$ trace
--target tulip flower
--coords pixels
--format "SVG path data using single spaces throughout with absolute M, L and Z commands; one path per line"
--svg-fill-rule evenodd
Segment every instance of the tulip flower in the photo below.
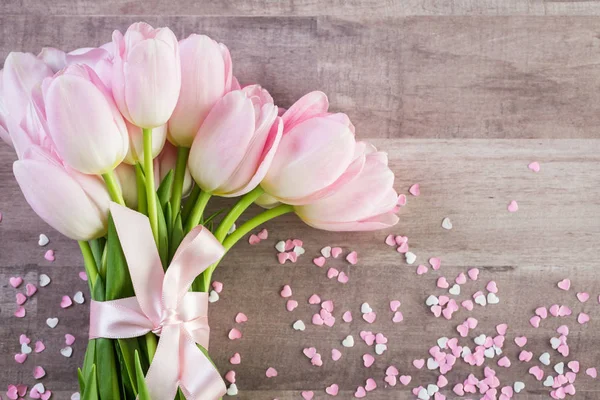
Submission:
M 188 163 L 192 176 L 201 189 L 214 195 L 229 197 L 239 196 L 253 190 L 264 177 L 275 154 L 282 132 L 281 118 L 277 116 L 277 108 L 268 92 L 259 86 L 255 85 L 227 93 L 212 109 L 199 130 L 193 142 Z
M 93 69 L 101 61 L 109 59 L 112 54 L 111 50 L 113 46 L 112 41 L 98 48 L 80 48 L 67 53 L 59 49 L 48 47 L 43 48 L 38 57 L 40 59 L 44 61 L 52 70 L 55 73 L 68 66 L 74 64 L 84 64 Z
M 35 212 L 46 222 L 55 229 L 71 239 L 84 241 L 100 237 L 106 233 L 107 225 L 108 209 L 110 198 L 102 180 L 98 176 L 86 175 L 62 165 L 60 161 L 50 155 L 40 147 L 33 146 L 24 153 L 22 158 L 13 164 L 13 171 L 16 179 L 27 201 Z
M 8 131 L 7 121 L 6 120 L 7 116 L 7 112 L 5 104 L 3 85 L 3 70 L 0 70 L 0 138 L 9 145 L 13 146 L 11 137 Z
M 142 129 L 132 124 L 125 120 L 129 136 L 129 149 L 124 161 L 129 164 L 142 163 L 144 159 L 143 142 L 143 133 Z M 163 125 L 152 129 L 152 158 L 154 159 L 162 150 L 167 137 L 167 125 Z
M 316 228 L 333 231 L 362 231 L 382 229 L 395 225 L 398 221 L 398 216 L 395 214 L 398 196 L 393 188 L 394 178 L 393 172 L 389 169 L 387 155 L 382 152 L 378 152 L 371 146 L 367 146 L 364 166 L 358 175 L 338 188 L 335 192 L 329 196 L 306 205 L 295 206 L 295 212 L 307 224 Z
M 84 65 L 71 65 L 55 76 L 44 81 L 43 90 L 49 133 L 60 156 L 71 167 L 83 173 L 100 175 L 109 173 L 122 162 L 128 150 L 129 137 L 126 125 L 107 89 L 92 69 Z
M 116 180 L 121 192 L 126 205 L 130 208 L 137 209 L 138 205 L 138 191 L 135 167 L 126 163 L 121 163 L 115 168 L 114 172 Z
M 176 37 L 170 29 L 166 28 L 155 29 L 145 23 L 135 23 L 129 27 L 124 36 L 118 31 L 113 32 L 114 53 L 111 81 L 113 95 L 120 111 L 131 123 L 142 128 L 153 128 L 166 124 L 177 103 L 181 86 L 181 73 L 178 42 Z
M 204 35 L 193 34 L 179 43 L 179 47 L 181 63 L 181 90 L 177 104 L 169 122 L 169 140 L 177 146 L 191 147 L 192 142 L 202 123 L 212 108 L 223 95 L 232 90 L 232 64 L 229 51 L 226 46 L 215 41 Z
M 356 147 L 353 126 L 345 114 L 332 114 L 327 112 L 328 104 L 325 94 L 318 92 L 313 92 L 304 96 L 288 109 L 281 117 L 284 123 L 284 131 L 277 151 L 261 186 L 269 196 L 269 202 L 279 201 L 286 204 L 297 205 L 306 204 L 327 196 L 337 187 L 352 178 L 361 170 L 364 159 L 355 155 Z

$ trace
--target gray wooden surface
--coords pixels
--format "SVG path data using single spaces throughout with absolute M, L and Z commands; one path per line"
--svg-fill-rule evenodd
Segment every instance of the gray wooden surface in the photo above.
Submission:
M 528 335 L 528 348 L 537 355 L 550 350 L 553 363 L 563 359 L 551 350 L 548 340 L 561 322 L 570 325 L 571 359 L 579 359 L 584 367 L 600 367 L 598 243 L 600 234 L 600 1 L 487 0 L 331 1 L 179 1 L 3 0 L 0 6 L 0 58 L 14 50 L 38 52 L 45 45 L 69 49 L 107 42 L 113 29 L 122 29 L 137 20 L 171 27 L 180 37 L 199 31 L 227 44 L 232 53 L 235 73 L 243 83 L 261 82 L 284 107 L 309 90 L 320 89 L 329 93 L 332 109 L 347 112 L 357 126 L 357 135 L 388 151 L 398 191 L 406 193 L 411 183 L 420 182 L 422 194 L 401 210 L 401 223 L 390 232 L 408 236 L 420 263 L 435 255 L 442 258 L 442 270 L 421 276 L 382 241 L 389 232 L 339 234 L 315 231 L 289 215 L 268 224 L 269 239 L 254 247 L 242 242 L 227 256 L 215 276 L 226 285 L 220 301 L 211 307 L 211 352 L 222 373 L 231 368 L 227 360 L 235 351 L 242 353 L 242 364 L 235 367 L 241 399 L 300 399 L 300 390 L 314 390 L 317 399 L 327 398 L 323 388 L 335 382 L 341 386 L 339 398 L 348 399 L 367 377 L 376 378 L 379 387 L 368 399 L 412 399 L 409 388 L 434 381 L 436 373 L 411 367 L 412 359 L 425 358 L 438 337 L 456 335 L 456 326 L 471 314 L 481 321 L 474 334 L 493 334 L 496 323 L 509 323 L 506 353 L 514 363 L 510 369 L 497 368 L 503 384 L 524 380 L 528 399 L 547 398 L 548 390 L 526 373 L 531 364 L 518 363 L 514 335 Z M 63 310 L 59 306 L 61 296 L 87 288 L 77 275 L 83 264 L 76 245 L 42 223 L 24 201 L 12 175 L 12 151 L 0 143 L 0 286 L 0 391 L 10 383 L 34 383 L 31 370 L 41 364 L 49 374 L 43 381 L 57 399 L 67 399 L 76 388 L 75 368 L 81 363 L 85 346 L 88 304 Z M 500 288 L 500 305 L 458 311 L 452 321 L 434 318 L 423 303 L 429 293 L 444 293 L 434 285 L 439 275 L 451 279 L 471 267 L 481 268 L 480 280 L 463 285 L 462 301 L 494 279 Z M 361 341 L 335 364 L 328 355 L 350 333 L 356 337 L 364 329 L 387 334 L 389 350 L 368 370 L 362 366 L 361 355 L 370 350 Z M 360 263 L 354 267 L 338 260 L 327 263 L 347 271 L 351 281 L 345 286 L 329 280 L 310 261 L 328 243 L 359 252 Z M 26 303 L 27 318 L 13 318 L 15 290 L 7 284 L 9 277 L 19 275 L 34 283 L 41 272 L 50 275 L 53 282 Z M 572 318 L 546 320 L 538 330 L 527 323 L 536 306 L 568 303 L 576 313 L 585 309 L 593 320 L 582 327 Z M 305 301 L 314 293 L 335 301 L 337 322 L 333 328 L 317 327 L 308 323 L 316 308 Z M 275 260 L 274 242 L 291 237 L 303 238 L 307 252 L 297 264 L 281 266 Z M 13 359 L 21 332 L 44 340 L 48 349 L 19 366 Z M 414 378 L 409 387 L 383 388 L 384 369 L 391 363 Z M 579 399 L 600 399 L 600 384 L 580 372 L 576 384 Z M 230 342 L 226 337 L 238 310 L 248 314 L 241 341 Z M 283 284 L 290 284 L 301 306 L 290 314 L 278 293 Z M 45 262 L 36 237 L 46 232 L 57 255 L 54 263 Z M 322 368 L 312 367 L 300 350 L 315 345 L 326 361 Z M 67 360 L 58 353 L 67 331 L 77 336 L 73 358 Z M 360 303 L 367 301 L 378 313 L 378 321 L 370 326 L 359 319 Z M 388 301 L 401 299 L 405 322 L 392 325 Z M 469 372 L 479 371 L 461 364 L 448 374 L 451 384 L 463 380 Z M 569 276 L 574 286 L 568 293 L 556 289 L 556 281 Z M 583 305 L 576 301 L 575 291 L 588 291 L 593 299 Z M 291 324 L 301 317 L 308 325 L 304 333 L 292 331 Z M 52 315 L 61 318 L 57 329 L 49 330 L 43 321 Z M 341 323 L 341 312 L 352 309 L 355 319 L 351 324 Z M 453 231 L 442 230 L 439 224 L 446 215 L 455 223 Z M 543 168 L 537 175 L 527 169 L 527 164 L 536 159 Z M 519 201 L 519 211 L 511 215 L 505 208 L 511 200 Z M 273 365 L 280 375 L 267 380 L 265 370 Z

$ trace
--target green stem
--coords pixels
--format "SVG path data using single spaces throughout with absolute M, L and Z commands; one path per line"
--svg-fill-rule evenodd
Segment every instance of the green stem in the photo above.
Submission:
M 171 223 L 173 224 L 176 219 L 178 214 L 180 211 L 183 187 L 188 157 L 189 155 L 190 149 L 186 147 L 178 147 L 178 151 L 173 186 L 172 198 L 171 202 L 172 208 L 172 219 Z
M 196 202 L 201 191 L 199 187 L 195 184 L 194 183 L 192 190 L 185 203 L 182 209 L 181 213 L 182 221 L 187 221 L 188 217 L 190 214 Z
M 147 215 L 147 200 L 145 184 L 145 179 L 142 167 L 138 162 L 135 166 L 136 178 L 136 183 L 138 198 L 138 212 L 143 213 L 141 214 Z
M 205 210 L 206 206 L 212 195 L 209 192 L 201 191 L 196 202 L 195 201 L 194 207 L 191 212 L 191 213 L 186 222 L 186 226 L 185 233 L 189 232 L 196 226 L 197 226 L 202 218 L 204 210 Z
M 145 336 L 147 351 L 149 363 L 151 363 L 156 352 L 157 347 L 158 343 L 157 337 L 154 333 L 150 332 L 148 332 Z
M 267 210 L 257 215 L 246 222 L 239 227 L 222 242 L 226 252 L 247 234 L 259 226 L 268 221 L 277 217 L 294 211 L 294 206 L 283 204 L 268 210 Z M 202 275 L 203 285 L 200 291 L 208 291 L 212 276 L 213 273 L 220 261 L 219 260 L 208 268 Z
M 102 175 L 107 187 L 109 193 L 112 200 L 117 203 L 121 205 L 125 206 L 125 204 L 120 187 L 114 175 L 114 170 L 109 172 Z
M 244 211 L 254 203 L 265 191 L 259 186 L 257 187 L 242 197 L 240 199 L 231 209 L 221 222 L 215 232 L 215 236 L 222 244 L 224 240 L 231 228 Z
M 146 188 L 146 192 L 148 208 L 148 214 L 153 234 L 156 244 L 158 244 L 158 219 L 156 197 L 156 191 L 154 181 L 152 150 L 152 129 L 143 128 L 144 169 Z
M 93 294 L 93 289 L 95 285 L 96 281 L 98 277 L 98 272 L 92 250 L 88 242 L 86 241 L 78 241 L 84 261 L 84 265 L 88 279 L 88 283 L 90 290 L 90 294 Z

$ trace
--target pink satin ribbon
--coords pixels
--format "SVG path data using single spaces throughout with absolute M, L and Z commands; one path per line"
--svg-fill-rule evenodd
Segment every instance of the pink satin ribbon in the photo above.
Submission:
M 103 302 L 92 301 L 90 312 L 90 338 L 109 338 L 113 339 L 138 337 L 152 331 L 160 337 L 158 347 L 145 379 L 152 400 L 173 400 L 179 386 L 188 400 L 213 400 L 218 399 L 226 393 L 226 387 L 218 372 L 196 343 L 208 349 L 209 327 L 207 318 L 208 304 L 208 294 L 188 291 L 194 278 L 223 256 L 224 248 L 208 230 L 201 226 L 194 228 L 182 241 L 168 269 L 164 273 L 147 216 L 111 202 L 110 209 L 128 266 L 136 296 L 127 298 Z

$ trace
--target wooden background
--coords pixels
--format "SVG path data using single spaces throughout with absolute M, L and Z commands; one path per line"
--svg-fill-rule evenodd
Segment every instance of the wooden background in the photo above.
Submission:
M 125 30 L 129 24 L 142 19 L 156 26 L 169 25 L 180 38 L 194 32 L 206 33 L 231 48 L 235 73 L 242 83 L 259 82 L 271 91 L 278 104 L 285 107 L 310 90 L 321 89 L 329 95 L 332 109 L 347 112 L 357 127 L 357 135 L 388 151 L 401 193 L 419 181 L 423 193 L 401 210 L 401 223 L 390 232 L 409 236 L 411 247 L 423 264 L 430 256 L 442 257 L 442 270 L 419 277 L 383 240 L 388 233 L 340 234 L 315 231 L 289 215 L 267 225 L 271 237 L 259 245 L 240 244 L 220 267 L 215 277 L 226 285 L 220 301 L 211 308 L 211 351 L 222 373 L 231 368 L 227 360 L 236 350 L 242 354 L 242 364 L 236 367 L 240 399 L 300 399 L 300 390 L 314 390 L 317 399 L 327 398 L 322 389 L 335 382 L 342 387 L 338 398 L 349 399 L 368 376 L 376 379 L 380 387 L 368 399 L 412 399 L 409 388 L 436 380 L 434 372 L 412 368 L 412 359 L 425 358 L 438 337 L 456 335 L 455 327 L 471 314 L 481 321 L 474 334 L 493 334 L 496 323 L 510 324 L 505 353 L 514 361 L 511 369 L 498 371 L 503 385 L 524 380 L 528 399 L 548 398 L 548 390 L 525 373 L 531 364 L 518 363 L 514 336 L 525 334 L 536 356 L 550 350 L 553 363 L 564 359 L 551 350 L 548 341 L 561 322 L 570 325 L 571 359 L 579 358 L 584 368 L 600 365 L 599 257 L 600 223 L 600 1 L 503 0 L 333 0 L 329 1 L 259 0 L 152 1 L 130 0 L 2 0 L 0 7 L 0 59 L 13 50 L 37 52 L 45 45 L 69 49 L 105 43 L 114 29 Z M 49 374 L 43 381 L 57 399 L 68 399 L 77 388 L 75 370 L 84 355 L 88 305 L 59 309 L 60 296 L 87 288 L 77 276 L 83 265 L 77 246 L 41 222 L 24 201 L 12 175 L 13 151 L 0 143 L 0 272 L 0 391 L 10 383 L 33 383 L 32 368 L 42 364 Z M 423 302 L 430 293 L 444 293 L 434 285 L 438 276 L 454 277 L 471 266 L 482 269 L 480 280 L 463 285 L 461 301 L 493 279 L 499 283 L 501 304 L 457 313 L 451 322 L 432 317 Z M 362 366 L 361 355 L 369 350 L 360 340 L 335 364 L 328 355 L 347 334 L 366 329 L 387 334 L 389 350 L 368 370 Z M 329 262 L 349 273 L 350 283 L 342 287 L 310 262 L 327 243 L 358 251 L 360 264 L 350 267 L 342 261 Z M 41 272 L 51 275 L 52 283 L 26 303 L 27 318 L 13 318 L 15 292 L 7 278 L 18 275 L 33 283 Z M 538 330 L 527 323 L 536 306 L 562 303 L 589 313 L 593 321 L 582 327 L 572 318 L 546 320 Z M 335 301 L 338 323 L 332 328 L 311 326 L 309 320 L 316 309 L 305 302 L 313 292 Z M 274 242 L 291 237 L 303 238 L 307 252 L 297 264 L 281 266 L 275 260 Z M 48 349 L 19 366 L 13 359 L 21 332 L 44 340 Z M 382 388 L 385 368 L 392 363 L 414 379 L 409 387 Z M 580 372 L 576 385 L 579 399 L 600 399 L 600 384 Z M 225 336 L 239 310 L 251 319 L 242 328 L 244 339 L 232 343 Z M 290 284 L 301 307 L 288 314 L 278 293 L 283 284 Z M 57 255 L 54 264 L 45 261 L 36 239 L 44 231 Z M 322 368 L 312 367 L 300 350 L 307 346 L 316 346 L 326 362 Z M 74 356 L 68 360 L 58 354 L 66 332 L 77 334 Z M 359 319 L 360 303 L 367 301 L 380 314 L 371 327 Z M 406 321 L 392 325 L 388 301 L 400 298 Z M 461 363 L 448 375 L 451 383 L 462 381 L 468 372 L 482 373 Z M 556 281 L 568 276 L 574 285 L 569 293 L 556 290 Z M 593 298 L 583 306 L 575 300 L 575 291 L 588 291 Z M 292 331 L 291 324 L 300 317 L 308 324 L 305 333 Z M 341 323 L 341 312 L 352 309 L 356 320 L 350 324 Z M 54 331 L 45 326 L 44 320 L 57 315 L 61 321 Z M 454 223 L 453 231 L 442 230 L 439 223 L 447 215 Z M 519 212 L 510 215 L 505 208 L 512 199 L 519 201 Z M 280 376 L 267 380 L 264 371 L 273 365 Z M 541 173 L 528 171 L 528 162 L 540 161 Z

